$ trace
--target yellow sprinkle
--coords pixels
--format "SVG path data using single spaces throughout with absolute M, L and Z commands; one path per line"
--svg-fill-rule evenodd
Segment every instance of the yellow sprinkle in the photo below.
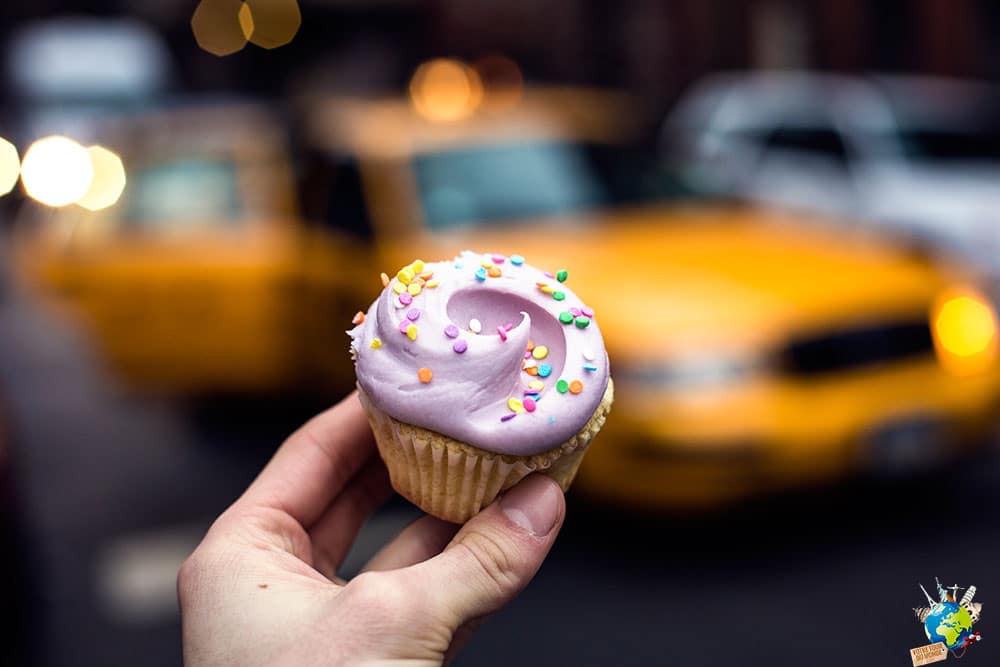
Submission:
M 552 287 L 547 285 L 545 286 L 540 288 L 540 289 L 543 293 L 550 294 L 554 293 L 555 289 Z
M 408 285 L 413 279 L 415 275 L 414 271 L 408 267 L 405 267 L 399 271 L 397 275 L 398 280 L 405 285 Z
M 428 281 L 425 286 L 428 288 L 435 288 L 440 285 L 440 280 L 434 279 Z
M 406 329 L 406 334 L 408 338 L 412 341 L 416 341 L 418 329 L 416 325 L 410 324 Z
M 379 338 L 373 338 L 369 346 L 373 349 L 378 349 L 382 347 L 382 343 Z
M 545 358 L 548 354 L 548 350 L 546 346 L 541 345 L 535 347 L 532 351 L 532 356 L 536 359 L 540 360 Z
M 425 264 L 421 259 L 417 259 L 409 266 L 415 274 L 421 274 L 424 270 Z
M 538 380 L 534 380 L 529 383 L 528 388 L 535 390 L 542 390 L 544 387 L 544 383 Z
M 417 283 L 412 283 L 407 286 L 407 290 L 409 294 L 415 297 L 419 295 L 423 288 Z
M 400 282 L 397 282 L 393 284 L 392 290 L 397 294 L 402 294 L 406 289 L 406 285 Z
M 492 267 L 493 266 L 493 262 L 491 260 L 487 259 L 488 260 L 484 260 L 481 264 L 482 267 L 488 269 Z
M 516 398 L 513 397 L 509 398 L 507 403 L 508 407 L 512 412 L 517 413 L 525 412 L 522 401 Z

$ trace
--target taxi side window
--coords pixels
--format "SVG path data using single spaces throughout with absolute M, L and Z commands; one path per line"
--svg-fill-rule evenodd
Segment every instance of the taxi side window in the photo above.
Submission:
M 305 159 L 300 188 L 301 209 L 307 222 L 343 232 L 363 240 L 372 240 L 373 232 L 363 191 L 359 167 L 356 161 L 348 156 L 314 153 Z

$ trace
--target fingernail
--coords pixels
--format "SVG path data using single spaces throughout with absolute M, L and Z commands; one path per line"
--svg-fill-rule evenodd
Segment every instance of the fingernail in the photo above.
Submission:
M 500 501 L 499 506 L 508 519 L 520 527 L 536 536 L 542 537 L 549 534 L 559 518 L 561 489 L 554 481 L 543 475 L 535 474 L 522 481 L 505 494 Z

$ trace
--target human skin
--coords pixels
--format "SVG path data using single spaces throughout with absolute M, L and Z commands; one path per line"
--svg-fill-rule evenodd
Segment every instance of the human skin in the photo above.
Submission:
M 194 667 L 213 665 L 439 665 L 447 661 L 481 620 L 511 600 L 534 576 L 555 540 L 565 516 L 564 496 L 556 483 L 541 474 L 528 477 L 461 527 L 425 515 L 410 525 L 373 557 L 362 573 L 345 583 L 336 573 L 366 517 L 389 497 L 391 489 L 358 397 L 354 394 L 307 423 L 287 440 L 244 494 L 216 520 L 199 546 L 180 568 L 178 583 L 185 664 Z

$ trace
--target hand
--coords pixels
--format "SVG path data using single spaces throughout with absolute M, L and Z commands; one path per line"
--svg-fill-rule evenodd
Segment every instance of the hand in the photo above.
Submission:
M 460 528 L 427 515 L 415 521 L 373 557 L 361 574 L 346 583 L 335 574 L 365 518 L 391 494 L 386 470 L 379 458 L 363 410 L 354 394 L 309 422 L 287 440 L 246 492 L 218 518 L 196 550 L 182 565 L 178 578 L 186 665 L 324 665 L 404 662 L 408 665 L 439 665 L 449 658 L 479 620 L 506 604 L 530 581 L 553 544 L 566 512 L 559 486 L 541 474 L 528 477 Z

